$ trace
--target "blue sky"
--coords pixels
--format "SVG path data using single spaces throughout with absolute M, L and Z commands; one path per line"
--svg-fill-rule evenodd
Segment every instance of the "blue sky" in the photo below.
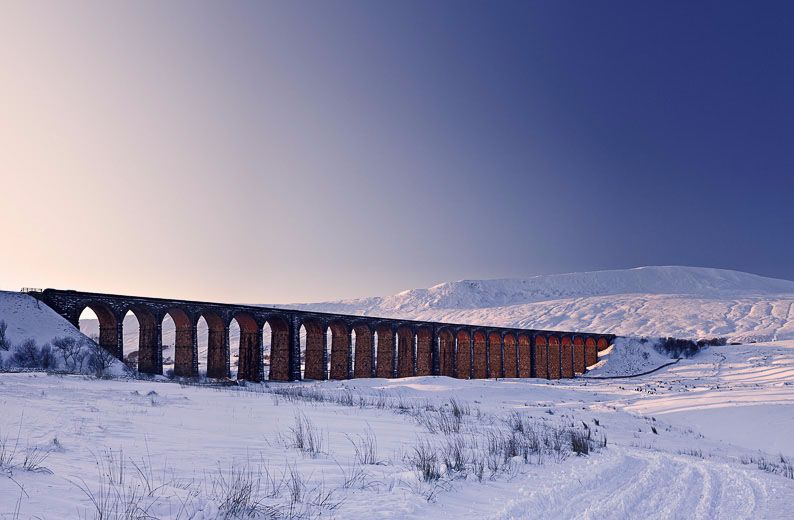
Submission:
M 788 236 L 794 222 L 794 101 L 793 32 L 794 4 L 782 2 L 335 2 L 296 2 L 61 4 L 9 3 L 0 8 L 0 107 L 0 172 L 7 196 L 0 210 L 0 229 L 9 244 L 0 279 L 2 287 L 47 286 L 234 301 L 289 302 L 384 294 L 459 278 L 525 277 L 535 274 L 667 264 L 731 268 L 794 280 L 794 245 Z

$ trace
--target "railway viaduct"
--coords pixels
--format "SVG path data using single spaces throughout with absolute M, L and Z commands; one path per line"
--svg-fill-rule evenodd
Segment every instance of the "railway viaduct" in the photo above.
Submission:
M 162 321 L 169 315 L 176 326 L 174 372 L 177 376 L 194 377 L 199 376 L 197 325 L 200 318 L 204 318 L 208 326 L 207 377 L 228 379 L 231 375 L 229 326 L 235 320 L 240 328 L 237 380 L 260 381 L 265 380 L 263 334 L 266 323 L 272 331 L 268 380 L 281 381 L 441 375 L 466 379 L 505 377 L 560 379 L 576 377 L 597 361 L 597 352 L 607 347 L 616 336 L 605 334 L 535 330 L 347 315 L 268 307 L 141 297 L 51 289 L 29 293 L 50 307 L 78 328 L 81 313 L 89 307 L 99 318 L 99 344 L 123 360 L 123 318 L 129 311 L 135 314 L 140 326 L 138 361 L 139 373 L 163 374 Z M 305 330 L 305 346 L 301 346 L 301 329 Z M 355 331 L 355 349 L 351 339 Z

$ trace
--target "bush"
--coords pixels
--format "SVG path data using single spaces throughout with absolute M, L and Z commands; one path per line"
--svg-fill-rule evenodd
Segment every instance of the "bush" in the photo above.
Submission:
M 40 356 L 40 350 L 35 340 L 31 338 L 29 338 L 19 345 L 12 358 L 13 362 L 18 366 L 25 368 L 40 368 L 41 363 Z

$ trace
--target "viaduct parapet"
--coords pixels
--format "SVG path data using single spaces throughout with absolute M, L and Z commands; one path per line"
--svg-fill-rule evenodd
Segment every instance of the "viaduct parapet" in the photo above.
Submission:
M 537 330 L 324 313 L 271 307 L 177 300 L 50 289 L 29 293 L 50 307 L 79 329 L 80 314 L 89 307 L 99 319 L 99 344 L 123 360 L 123 320 L 129 311 L 137 317 L 139 328 L 138 371 L 149 374 L 163 374 L 162 322 L 169 315 L 176 327 L 174 365 L 175 376 L 198 377 L 199 367 L 197 323 L 203 317 L 208 327 L 207 377 L 230 378 L 231 372 L 229 329 L 233 320 L 240 328 L 237 379 L 257 382 L 265 380 L 264 327 L 268 324 L 271 332 L 268 380 L 277 381 L 313 380 L 381 377 L 385 378 L 438 375 L 467 379 L 497 378 L 573 378 L 597 362 L 598 351 L 605 349 L 616 336 L 607 334 Z

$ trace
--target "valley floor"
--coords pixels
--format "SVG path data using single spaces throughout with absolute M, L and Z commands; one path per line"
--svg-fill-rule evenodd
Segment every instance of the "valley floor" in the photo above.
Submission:
M 794 456 L 794 341 L 710 348 L 697 356 L 644 377 L 607 380 L 580 378 L 571 381 L 509 380 L 462 381 L 439 377 L 223 387 L 184 386 L 168 382 L 96 379 L 42 374 L 0 374 L 0 518 L 96 518 L 98 509 L 129 508 L 156 518 L 235 518 L 250 512 L 262 518 L 298 517 L 313 518 L 791 518 L 794 486 L 789 462 Z M 492 458 L 495 452 L 504 453 L 503 439 L 536 435 L 542 445 L 527 457 Z M 569 433 L 590 435 L 593 451 L 584 457 L 573 453 Z M 443 460 L 457 443 L 464 448 L 458 469 Z M 38 464 L 24 463 L 26 457 L 46 457 Z

